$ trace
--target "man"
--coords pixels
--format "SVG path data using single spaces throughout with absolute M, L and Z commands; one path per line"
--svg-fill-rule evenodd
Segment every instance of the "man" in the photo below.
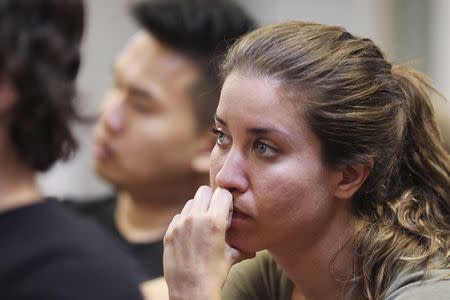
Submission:
M 117 248 L 108 236 L 97 226 L 70 212 L 54 199 L 44 197 L 38 187 L 35 177 L 37 172 L 46 171 L 57 159 L 67 159 L 76 149 L 76 142 L 69 126 L 69 121 L 77 117 L 74 107 L 75 91 L 75 81 L 80 61 L 80 45 L 84 24 L 84 8 L 82 0 L 0 0 L 0 240 L 0 299 L 47 299 L 52 300 L 143 299 L 139 287 L 142 279 L 133 260 Z
M 223 0 L 163 0 L 138 2 L 133 8 L 133 16 L 142 29 L 133 36 L 114 64 L 114 82 L 104 98 L 101 115 L 96 128 L 96 141 L 94 165 L 97 173 L 116 188 L 117 194 L 98 201 L 77 205 L 81 212 L 93 217 L 110 231 L 117 241 L 134 256 L 146 274 L 148 280 L 163 276 L 162 256 L 163 252 L 162 238 L 173 216 L 179 212 L 188 198 L 193 197 L 199 185 L 208 184 L 209 154 L 215 140 L 210 130 L 219 96 L 220 82 L 216 67 L 228 47 L 239 37 L 254 28 L 254 22 L 243 10 L 231 1 Z

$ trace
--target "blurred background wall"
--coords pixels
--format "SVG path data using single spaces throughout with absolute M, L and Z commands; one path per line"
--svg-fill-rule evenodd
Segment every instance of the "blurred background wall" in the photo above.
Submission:
M 450 100 L 450 1 L 445 0 L 279 0 L 238 0 L 262 25 L 290 19 L 299 19 L 344 26 L 352 33 L 369 37 L 382 48 L 390 59 L 396 63 L 410 63 L 428 74 L 436 86 L 446 98 Z M 83 52 L 83 64 L 79 78 L 80 104 L 79 108 L 82 113 L 92 115 L 97 113 L 103 94 L 111 79 L 111 67 L 115 57 L 136 29 L 128 14 L 127 7 L 128 0 L 87 0 L 88 11 L 87 18 L 87 31 L 84 39 Z M 107 192 L 110 188 L 96 177 L 91 168 L 92 146 L 92 126 L 75 124 L 74 129 L 80 142 L 80 151 L 71 161 L 57 164 L 48 172 L 38 178 L 45 193 L 50 195 L 83 197 L 97 195 Z M 449 144 L 450 138 L 450 102 L 435 98 L 435 108 L 438 120 L 442 127 L 441 131 Z

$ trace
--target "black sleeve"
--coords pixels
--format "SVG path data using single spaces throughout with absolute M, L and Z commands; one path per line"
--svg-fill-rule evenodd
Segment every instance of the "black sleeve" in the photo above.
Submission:
M 112 261 L 108 262 L 108 259 L 102 258 L 97 259 L 91 256 L 80 256 L 74 252 L 75 255 L 68 254 L 61 257 L 55 257 L 50 260 L 45 260 L 45 264 L 31 268 L 34 272 L 34 276 L 31 274 L 17 283 L 14 294 L 14 299 L 21 300 L 41 299 L 50 300 L 100 300 L 104 299 L 113 300 L 141 300 L 143 299 L 138 286 L 139 279 L 133 275 L 133 271 L 127 266 L 117 261 Z

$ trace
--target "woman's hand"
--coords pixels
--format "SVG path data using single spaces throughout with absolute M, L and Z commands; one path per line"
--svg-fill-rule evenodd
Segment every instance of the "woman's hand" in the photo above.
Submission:
M 225 281 L 232 264 L 243 259 L 255 256 L 242 253 L 230 247 L 225 242 L 225 233 L 231 219 L 232 205 L 232 195 L 225 189 L 217 188 L 214 193 L 210 187 L 202 186 L 198 190 L 194 198 L 187 203 L 181 213 L 175 216 L 170 225 L 164 238 L 164 272 L 168 286 L 170 299 L 220 299 L 220 291 Z

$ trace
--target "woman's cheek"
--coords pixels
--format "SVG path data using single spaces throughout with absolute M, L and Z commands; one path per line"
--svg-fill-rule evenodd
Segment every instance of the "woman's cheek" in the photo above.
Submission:
M 211 153 L 210 158 L 210 169 L 209 167 L 210 173 L 209 171 L 210 177 L 210 185 L 213 189 L 213 191 L 216 187 L 215 179 L 218 172 L 219 172 L 222 165 L 223 158 L 219 155 L 219 150 L 216 145 L 215 145 Z

